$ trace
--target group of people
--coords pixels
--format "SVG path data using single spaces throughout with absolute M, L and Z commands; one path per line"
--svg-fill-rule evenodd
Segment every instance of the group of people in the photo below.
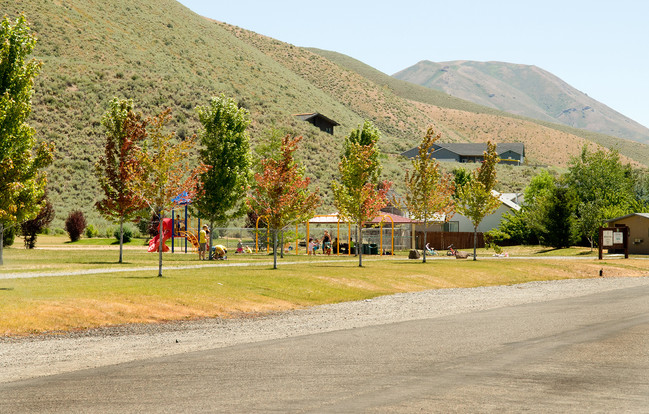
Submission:
M 325 254 L 330 255 L 332 251 L 332 240 L 330 235 L 327 230 L 325 230 L 322 239 L 309 238 L 308 249 L 308 254 L 311 254 L 315 255 L 318 249 L 322 248 L 322 253 Z M 333 244 L 337 246 L 337 238 Z

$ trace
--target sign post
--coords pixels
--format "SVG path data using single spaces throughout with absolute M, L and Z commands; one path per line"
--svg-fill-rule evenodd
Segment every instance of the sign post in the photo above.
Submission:
M 624 249 L 625 258 L 628 259 L 628 248 L 629 226 L 617 226 L 615 227 L 600 227 L 599 234 L 599 260 L 602 260 L 603 256 L 603 249 Z

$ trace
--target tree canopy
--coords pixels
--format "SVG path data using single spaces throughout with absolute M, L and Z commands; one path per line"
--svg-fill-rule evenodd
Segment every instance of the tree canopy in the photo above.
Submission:
M 405 174 L 405 187 L 406 191 L 402 201 L 412 217 L 424 222 L 424 240 L 426 240 L 427 224 L 437 215 L 444 216 L 444 219 L 454 211 L 453 197 L 455 193 L 455 187 L 452 178 L 448 175 L 443 175 L 440 171 L 438 162 L 430 156 L 435 142 L 441 137 L 435 134 L 433 128 L 429 128 L 419 147 L 418 156 L 412 160 L 412 172 L 407 170 Z M 422 261 L 426 263 L 426 250 L 424 248 Z
M 255 174 L 256 184 L 248 200 L 249 207 L 254 210 L 258 217 L 262 217 L 273 233 L 274 259 L 273 267 L 277 268 L 277 236 L 279 231 L 292 224 L 306 221 L 312 217 L 320 203 L 317 188 L 314 192 L 309 190 L 310 179 L 304 176 L 304 169 L 294 157 L 295 152 L 302 137 L 292 138 L 289 134 L 282 139 L 281 148 L 281 155 L 280 159 L 266 158 L 261 161 L 262 172 Z
M 212 167 L 200 176 L 201 196 L 192 203 L 192 208 L 198 211 L 198 215 L 208 220 L 212 226 L 216 224 L 222 225 L 235 218 L 243 216 L 246 212 L 245 196 L 252 179 L 250 168 L 250 147 L 247 129 L 251 121 L 249 112 L 243 108 L 238 108 L 234 99 L 222 95 L 211 99 L 209 105 L 198 107 L 197 112 L 203 128 L 199 135 L 201 147 L 199 152 L 202 163 Z
M 18 17 L 13 25 L 6 15 L 0 23 L 0 265 L 3 264 L 3 234 L 5 226 L 14 226 L 35 216 L 40 210 L 43 204 L 46 181 L 46 174 L 41 170 L 52 162 L 52 146 L 44 143 L 36 144 L 34 129 L 28 125 L 27 120 L 31 112 L 31 100 L 34 82 L 42 63 L 33 59 L 26 61 L 36 43 L 36 37 L 32 34 L 24 16 Z

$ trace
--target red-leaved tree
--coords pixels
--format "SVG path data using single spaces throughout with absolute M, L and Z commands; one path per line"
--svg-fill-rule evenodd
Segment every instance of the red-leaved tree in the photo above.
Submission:
M 133 101 L 113 98 L 108 110 L 102 118 L 101 122 L 106 131 L 106 140 L 104 153 L 95 165 L 95 174 L 105 197 L 94 205 L 102 216 L 109 220 L 119 222 L 119 232 L 120 236 L 119 263 L 123 263 L 123 222 L 132 219 L 146 206 L 137 193 L 130 190 L 127 186 L 129 179 L 129 170 L 128 166 L 136 162 L 135 155 L 136 144 L 146 138 L 146 124 L 139 115 L 133 112 Z
M 312 217 L 320 202 L 317 189 L 311 193 L 308 188 L 310 181 L 308 177 L 304 178 L 304 168 L 294 159 L 294 154 L 302 137 L 291 138 L 288 134 L 282 139 L 279 159 L 267 158 L 261 160 L 262 172 L 255 174 L 256 185 L 248 200 L 249 205 L 259 217 L 263 217 L 273 235 L 274 257 L 273 268 L 277 269 L 277 238 L 278 232 L 290 225 L 308 220 Z

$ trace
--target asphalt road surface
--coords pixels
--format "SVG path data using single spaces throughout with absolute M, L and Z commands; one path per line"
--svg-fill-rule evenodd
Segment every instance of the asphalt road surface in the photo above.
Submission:
M 59 412 L 63 413 L 150 412 L 160 413 L 237 412 L 586 412 L 649 412 L 649 285 L 579 297 L 422 320 L 317 334 L 152 359 L 16 382 L 0 384 L 0 413 Z

